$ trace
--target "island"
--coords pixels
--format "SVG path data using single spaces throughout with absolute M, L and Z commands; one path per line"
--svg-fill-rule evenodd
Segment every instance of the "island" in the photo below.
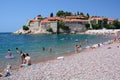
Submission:
M 111 18 L 108 18 L 104 16 L 100 17 L 101 16 L 90 16 L 87 12 L 86 16 L 84 13 L 80 12 L 74 13 L 74 14 L 71 12 L 67 12 L 66 10 L 66 12 L 62 10 L 59 10 L 56 14 L 56 16 L 53 16 L 53 13 L 50 13 L 50 16 L 48 17 L 43 18 L 41 15 L 36 16 L 34 19 L 29 19 L 26 23 L 21 29 L 14 32 L 12 33 L 19 34 L 45 34 L 43 33 L 48 34 L 52 34 L 69 33 L 75 34 L 80 33 L 82 33 L 88 30 L 93 30 L 108 29 L 112 29 L 112 30 L 116 29 L 120 29 L 120 20 Z

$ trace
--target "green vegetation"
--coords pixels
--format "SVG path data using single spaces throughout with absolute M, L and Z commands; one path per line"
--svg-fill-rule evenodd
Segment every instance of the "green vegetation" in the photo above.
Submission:
M 73 14 L 70 12 L 66 12 L 68 11 L 64 12 L 63 10 L 59 10 L 56 14 L 56 16 L 60 17 L 71 16 Z
M 52 14 L 51 12 L 50 17 L 53 17 L 53 13 Z
M 38 17 L 41 17 L 41 14 L 39 14 Z
M 63 30 L 68 31 L 70 30 L 69 27 L 64 25 L 64 26 L 59 27 Z
M 86 29 L 88 30 L 92 29 L 90 27 L 90 24 L 85 24 Z
M 118 20 L 114 20 L 113 23 L 113 25 L 117 28 L 115 29 L 120 29 L 120 22 Z
M 101 29 L 101 26 L 98 24 L 93 23 L 92 26 L 93 29 Z
M 85 16 L 83 12 L 80 13 L 81 16 Z
M 61 29 L 67 33 L 69 33 L 70 29 L 69 27 L 65 25 L 63 21 L 58 21 L 58 28 Z
M 100 29 L 104 28 L 109 29 L 120 29 L 120 22 L 118 20 L 114 20 L 113 23 L 108 23 L 108 19 L 106 18 L 102 19 L 104 20 L 98 20 L 98 23 L 94 22 L 96 23 L 93 22 L 92 24 L 92 28 L 95 29 Z M 66 12 L 68 11 L 64 12 L 63 10 L 59 10 L 56 14 L 56 16 L 61 17 L 69 16 L 74 15 L 70 12 Z M 78 12 L 74 14 L 76 15 L 77 13 L 77 17 L 79 15 L 84 17 L 83 20 L 86 20 L 90 18 L 90 16 L 88 12 L 86 15 L 82 12 L 76 11 Z M 58 26 L 59 26 L 58 29 L 59 27 L 64 30 L 69 30 L 69 28 L 68 27 L 64 25 L 64 22 L 63 24 L 60 20 Z M 88 24 L 84 25 L 86 26 L 86 29 L 90 29 L 90 25 Z
M 117 28 L 113 25 L 111 25 L 107 24 L 106 27 L 106 29 L 115 29 Z
M 120 22 L 118 20 L 114 20 L 113 22 L 108 23 L 108 19 L 106 18 L 102 19 L 104 20 L 98 20 L 98 23 L 94 22 L 92 22 L 92 28 L 95 29 L 100 29 L 104 28 L 109 29 L 120 29 Z
M 42 15 L 38 15 L 37 18 L 38 16 L 38 20 L 43 20 L 45 18 L 42 18 Z
M 79 15 L 79 11 L 77 11 L 77 15 Z
M 29 31 L 29 27 L 24 25 L 23 28 L 23 30 L 27 31 L 28 29 Z
M 46 30 L 49 32 L 53 32 L 52 28 L 47 28 Z
M 91 17 L 90 16 L 87 12 L 87 18 Z
M 65 19 L 67 18 L 66 16 L 70 16 L 72 17 L 68 17 L 68 18 L 72 19 L 73 17 L 73 19 L 88 20 L 88 22 L 83 23 L 85 26 L 87 30 L 93 29 L 97 30 L 95 29 L 104 29 L 102 28 L 111 29 L 120 29 L 120 21 L 116 20 L 115 20 L 112 22 L 108 22 L 108 18 L 103 18 L 105 19 L 102 18 L 98 16 L 93 16 L 90 17 L 89 13 L 85 14 L 82 12 L 77 11 L 74 15 L 72 12 L 71 12 L 60 10 L 56 13 L 56 16 L 61 17 Z M 61 21 L 62 19 L 60 21 L 56 21 L 58 22 L 57 25 L 57 31 L 58 35 L 60 31 L 61 30 L 65 32 L 70 32 L 70 28 L 69 27 L 65 25 L 64 21 Z M 29 30 L 30 23 L 29 22 L 28 26 L 23 26 L 23 30 Z M 37 16 L 39 20 L 42 20 L 47 18 L 48 17 L 43 18 L 41 17 L 43 16 L 39 15 Z M 47 28 L 46 30 L 49 32 L 53 32 L 52 28 Z M 53 12 L 51 12 L 50 15 L 50 17 L 54 17 Z M 88 18 L 89 19 L 92 18 L 93 17 L 93 20 L 92 19 L 90 24 Z M 101 19 L 98 20 L 94 19 L 94 17 L 97 18 L 101 18 Z M 82 22 L 80 23 L 82 24 Z

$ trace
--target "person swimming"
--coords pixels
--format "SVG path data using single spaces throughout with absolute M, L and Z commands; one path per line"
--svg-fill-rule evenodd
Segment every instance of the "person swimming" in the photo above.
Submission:
M 45 47 L 42 47 L 42 50 L 45 51 Z
M 16 48 L 16 53 L 20 54 L 20 52 L 18 48 Z

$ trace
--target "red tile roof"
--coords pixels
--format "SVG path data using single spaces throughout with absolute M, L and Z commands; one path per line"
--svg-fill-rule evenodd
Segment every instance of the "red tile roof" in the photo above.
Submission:
M 110 18 L 108 18 L 109 23 L 110 22 L 112 22 L 116 19 Z
M 91 18 L 91 20 L 103 20 L 103 18 L 98 17 L 95 17 Z
M 84 20 L 76 19 L 65 19 L 65 22 L 88 22 L 88 20 Z

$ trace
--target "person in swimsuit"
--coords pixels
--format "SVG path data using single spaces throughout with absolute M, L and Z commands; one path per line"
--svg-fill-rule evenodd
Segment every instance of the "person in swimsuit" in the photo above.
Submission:
M 25 59 L 25 55 L 21 50 L 20 52 L 21 60 L 21 64 L 23 64 Z
M 8 49 L 8 56 L 12 56 L 12 53 L 10 49 Z
M 22 66 L 20 67 L 26 67 L 31 65 L 31 58 L 28 53 L 27 53 L 25 57 L 24 63 L 20 65 Z

